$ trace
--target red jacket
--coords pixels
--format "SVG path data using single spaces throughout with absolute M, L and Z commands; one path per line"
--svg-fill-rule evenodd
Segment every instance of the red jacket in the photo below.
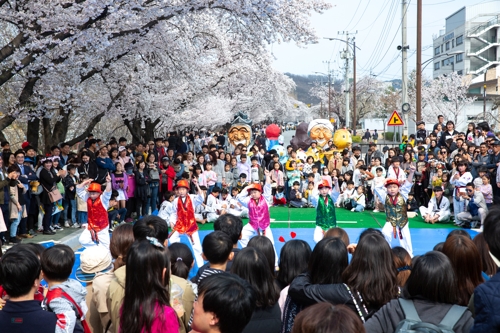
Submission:
M 168 191 L 172 191 L 174 182 L 175 181 L 176 173 L 173 167 L 169 165 L 166 169 L 164 167 L 162 163 L 159 168 L 160 168 L 160 175 L 159 190 L 160 192 L 164 192 L 165 190 L 166 189 L 162 188 L 165 176 L 167 178 L 166 181 L 167 186 L 166 190 Z M 165 174 L 161 172 L 162 170 L 166 170 Z

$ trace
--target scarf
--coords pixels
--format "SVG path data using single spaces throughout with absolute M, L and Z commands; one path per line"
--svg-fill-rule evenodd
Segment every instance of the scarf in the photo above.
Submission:
M 199 229 L 195 219 L 193 204 L 189 195 L 186 195 L 184 203 L 181 197 L 177 199 L 177 221 L 174 227 L 174 231 L 176 231 L 182 234 L 186 234 L 190 236 Z

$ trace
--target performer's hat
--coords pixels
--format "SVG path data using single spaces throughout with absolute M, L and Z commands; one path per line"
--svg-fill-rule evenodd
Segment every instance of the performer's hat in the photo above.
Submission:
M 250 192 L 250 191 L 254 190 L 258 190 L 258 191 L 262 192 L 262 188 L 260 184 L 252 184 L 250 185 L 246 188 L 249 194 Z
M 318 186 L 318 189 L 325 188 L 323 187 L 331 188 L 331 187 L 328 181 L 324 179 Z
M 399 187 L 400 185 L 397 179 L 393 178 L 389 178 L 391 179 L 387 179 L 385 183 L 385 187 L 389 187 L 388 186 L 393 184 L 398 186 Z
M 178 181 L 176 188 L 179 188 L 183 187 L 189 190 L 190 188 L 188 181 L 184 179 L 182 179 Z
M 88 192 L 95 192 L 102 193 L 102 189 L 100 184 L 95 182 L 94 182 L 90 184 L 88 188 Z

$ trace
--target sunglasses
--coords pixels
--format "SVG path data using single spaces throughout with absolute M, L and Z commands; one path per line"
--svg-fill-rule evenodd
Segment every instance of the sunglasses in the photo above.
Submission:
M 473 192 L 473 190 L 471 189 L 466 189 L 467 192 Z
M 444 151 L 441 151 L 442 154 L 446 154 L 448 152 Z

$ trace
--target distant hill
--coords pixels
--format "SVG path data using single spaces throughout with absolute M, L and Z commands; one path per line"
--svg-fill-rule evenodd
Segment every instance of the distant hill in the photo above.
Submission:
M 327 84 L 328 80 L 328 76 L 318 75 L 298 75 L 290 73 L 284 73 L 289 77 L 294 80 L 296 85 L 295 96 L 298 100 L 306 104 L 316 104 L 320 103 L 320 100 L 316 98 L 309 95 L 310 90 L 314 84 L 321 84 L 319 83 Z M 402 85 L 402 79 L 395 79 L 385 82 L 391 82 L 394 89 L 401 89 Z M 332 87 L 338 91 L 341 90 L 342 82 L 341 80 L 337 80 L 333 83 Z

